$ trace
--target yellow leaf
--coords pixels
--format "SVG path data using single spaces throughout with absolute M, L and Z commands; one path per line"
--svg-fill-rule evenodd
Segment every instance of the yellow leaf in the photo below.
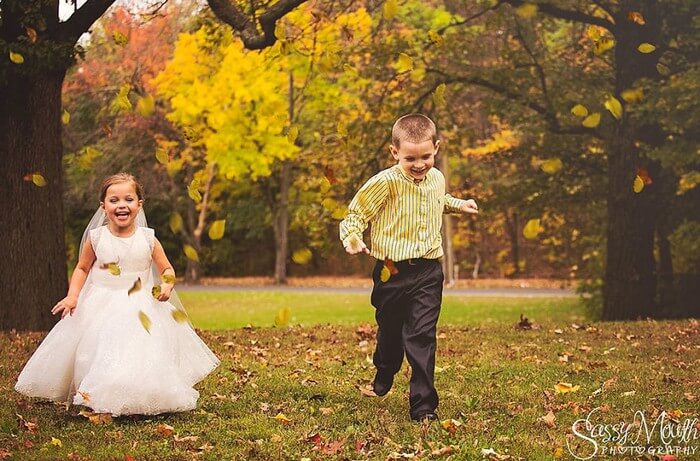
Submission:
M 61 447 L 62 447 L 62 442 L 60 439 L 53 437 L 51 437 L 51 439 L 50 444 L 54 446 Z
M 343 206 L 339 206 L 334 209 L 331 214 L 331 217 L 336 220 L 342 220 L 346 217 L 347 211 L 347 207 Z
M 556 448 L 553 454 L 553 457 L 556 459 L 560 459 L 564 457 L 565 453 L 563 448 L 561 447 L 557 447 L 559 448 Z
M 121 46 L 123 46 L 127 44 L 129 40 L 127 36 L 121 32 L 119 31 L 115 31 L 112 35 L 114 41 L 116 45 Z
M 147 314 L 140 310 L 138 316 L 139 320 L 144 328 L 150 335 L 150 331 L 152 323 L 150 318 L 149 318 Z
M 610 94 L 606 99 L 604 103 L 605 108 L 617 119 L 621 119 L 623 112 L 623 108 L 619 100 Z
M 582 122 L 582 126 L 589 128 L 594 128 L 598 126 L 600 122 L 601 117 L 600 113 L 596 112 L 594 112 L 586 117 Z
M 212 240 L 218 240 L 222 238 L 224 234 L 225 228 L 225 220 L 215 220 L 211 225 L 208 232 L 209 238 Z
M 188 195 L 195 203 L 199 203 L 203 200 L 201 194 L 198 189 L 199 189 L 200 184 L 198 180 L 197 179 L 193 179 L 187 189 L 188 193 Z
M 594 47 L 594 54 L 598 56 L 613 48 L 615 45 L 615 40 L 609 37 L 602 37 L 597 41 L 595 42 Z
M 140 278 L 139 276 L 130 289 L 128 290 L 128 294 L 129 296 L 134 293 L 140 291 L 142 287 L 142 283 Z
M 593 25 L 591 25 L 587 27 L 586 32 L 587 37 L 595 42 L 599 40 L 601 36 L 600 31 L 598 27 Z
M 273 418 L 280 422 L 284 424 L 290 423 L 291 421 L 287 416 L 280 412 Z
M 562 161 L 558 158 L 553 158 L 545 161 L 541 163 L 541 168 L 545 173 L 549 174 L 553 174 L 560 170 L 563 166 Z
M 659 73 L 660 74 L 666 76 L 670 74 L 670 69 L 665 65 L 659 62 L 659 63 L 656 64 L 656 68 Z
M 389 268 L 385 265 L 384 265 L 381 270 L 380 275 L 380 280 L 385 283 L 389 280 L 391 276 L 391 272 Z
M 162 290 L 160 285 L 154 285 L 151 292 L 153 297 L 157 299 L 160 295 Z
M 644 94 L 642 89 L 626 89 L 621 94 L 622 99 L 629 103 L 638 102 L 643 99 Z
M 61 119 L 62 123 L 65 125 L 69 124 L 70 120 L 70 113 L 66 110 L 64 110 L 62 114 Z
M 35 174 L 32 174 L 32 183 L 38 187 L 44 187 L 48 184 L 46 180 L 42 175 L 38 173 L 33 173 Z
M 26 32 L 31 42 L 32 43 L 36 43 L 38 37 L 37 33 L 35 29 L 29 27 L 25 27 Z
M 121 269 L 117 262 L 111 262 L 101 266 L 102 269 L 106 269 L 111 275 L 116 276 L 120 276 L 121 272 Z
M 311 260 L 312 256 L 312 252 L 307 248 L 303 248 L 295 251 L 292 256 L 292 260 L 297 264 L 301 265 L 306 264 Z
M 185 254 L 187 258 L 193 261 L 198 262 L 199 260 L 198 254 L 194 247 L 190 246 L 192 245 L 185 244 L 183 248 Z
M 395 67 L 398 73 L 403 73 L 412 71 L 414 67 L 413 60 L 414 59 L 405 53 L 399 53 L 398 60 Z
M 174 320 L 178 323 L 184 323 L 189 321 L 189 318 L 187 314 L 184 310 L 180 309 L 174 309 L 176 310 L 171 311 L 171 315 Z
M 516 8 L 516 14 L 523 18 L 527 19 L 532 17 L 536 14 L 538 10 L 538 5 L 530 3 L 525 3 L 520 6 Z
M 176 278 L 174 275 L 170 274 L 163 274 L 161 278 L 164 283 L 171 284 L 175 284 L 176 280 Z
M 571 112 L 574 115 L 580 117 L 586 117 L 588 114 L 588 110 L 585 106 L 580 104 L 576 104 L 576 105 L 572 107 Z
M 287 138 L 290 144 L 294 144 L 296 141 L 299 134 L 299 128 L 295 125 L 293 125 L 289 127 L 287 134 Z
M 289 324 L 290 318 L 291 313 L 289 307 L 285 307 L 278 310 L 275 317 L 274 321 L 274 325 L 278 327 L 283 327 Z
M 645 54 L 652 53 L 656 48 L 655 46 L 649 43 L 643 43 L 638 46 L 638 51 Z
M 540 224 L 540 219 L 530 219 L 526 224 L 523 230 L 523 234 L 525 238 L 530 239 L 534 239 L 544 230 Z
M 168 152 L 164 149 L 160 147 L 157 147 L 155 153 L 156 160 L 161 164 L 166 165 L 167 165 L 169 161 L 169 157 Z
M 129 93 L 131 90 L 131 84 L 123 84 L 113 102 L 114 108 L 120 111 L 128 111 L 132 109 L 132 105 L 128 97 Z
M 443 45 L 445 41 L 443 36 L 436 31 L 432 30 L 431 29 L 428 33 L 429 40 L 434 44 L 437 46 L 441 46 Z
M 344 136 L 344 137 L 348 135 L 348 132 L 346 124 L 344 120 L 339 120 L 337 126 L 337 131 L 339 135 Z
M 144 117 L 148 117 L 154 112 L 155 108 L 155 101 L 152 95 L 147 95 L 138 99 L 136 108 L 137 112 Z
M 24 63 L 24 57 L 19 53 L 15 53 L 11 51 L 10 50 L 9 55 L 11 62 L 15 63 L 16 64 L 20 64 Z
M 183 219 L 181 215 L 177 212 L 175 212 L 170 214 L 169 221 L 169 226 L 174 235 L 175 234 L 179 233 L 182 228 L 183 224 Z
M 446 89 L 446 84 L 444 83 L 440 83 L 436 88 L 433 93 L 433 100 L 437 107 L 438 106 L 444 106 L 446 101 L 445 102 L 445 98 L 444 94 Z
M 556 394 L 557 393 L 565 393 L 574 392 L 579 391 L 580 387 L 579 385 L 573 386 L 572 384 L 568 383 L 560 382 L 554 386 Z
M 636 175 L 633 184 L 633 191 L 636 193 L 640 193 L 644 188 L 644 182 L 642 178 L 638 175 Z
M 383 8 L 383 15 L 385 19 L 390 20 L 396 16 L 398 8 L 397 0 L 385 0 Z

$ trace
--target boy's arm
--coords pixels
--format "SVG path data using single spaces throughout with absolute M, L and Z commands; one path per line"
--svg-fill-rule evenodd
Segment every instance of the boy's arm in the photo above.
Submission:
M 375 176 L 365 183 L 352 200 L 348 208 L 347 214 L 344 220 L 340 224 L 340 238 L 345 248 L 358 249 L 354 253 L 367 252 L 362 241 L 362 235 L 368 224 L 382 208 L 389 194 L 389 188 L 385 179 L 381 176 Z
M 478 207 L 474 199 L 464 200 L 453 197 L 449 194 L 445 194 L 444 207 L 444 213 L 463 213 L 478 214 Z

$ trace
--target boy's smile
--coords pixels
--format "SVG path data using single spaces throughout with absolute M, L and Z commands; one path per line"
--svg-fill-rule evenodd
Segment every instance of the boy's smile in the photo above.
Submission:
M 105 199 L 102 203 L 109 222 L 117 227 L 111 229 L 114 231 L 126 231 L 130 230 L 135 220 L 142 203 L 138 196 L 134 186 L 131 182 L 122 182 L 110 185 L 107 189 Z
M 398 163 L 404 172 L 415 180 L 419 181 L 424 179 L 428 172 L 434 165 L 435 157 L 439 148 L 439 140 L 434 145 L 431 139 L 417 143 L 406 141 L 401 142 L 400 147 L 396 148 L 393 144 L 389 146 L 393 157 Z

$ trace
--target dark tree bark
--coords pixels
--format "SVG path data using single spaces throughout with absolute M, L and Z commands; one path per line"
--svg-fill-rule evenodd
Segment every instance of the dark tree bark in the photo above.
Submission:
M 291 180 L 291 162 L 288 160 L 283 161 L 280 173 L 280 180 L 279 197 L 274 209 L 274 230 L 276 254 L 275 263 L 275 271 L 274 276 L 276 284 L 287 284 L 287 278 L 288 235 L 289 215 L 289 191 Z

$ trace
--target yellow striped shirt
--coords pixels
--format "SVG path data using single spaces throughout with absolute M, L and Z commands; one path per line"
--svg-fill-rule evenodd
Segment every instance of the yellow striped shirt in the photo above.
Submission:
M 346 217 L 340 224 L 340 238 L 346 248 L 354 237 L 362 240 L 362 234 L 371 221 L 371 256 L 381 260 L 388 258 L 394 261 L 400 261 L 413 258 L 437 259 L 443 255 L 441 234 L 442 214 L 459 212 L 465 201 L 453 197 L 445 193 L 445 180 L 443 174 L 435 168 L 431 168 L 424 179 L 418 183 L 397 165 L 380 172 L 368 180 L 361 188 L 350 203 Z

